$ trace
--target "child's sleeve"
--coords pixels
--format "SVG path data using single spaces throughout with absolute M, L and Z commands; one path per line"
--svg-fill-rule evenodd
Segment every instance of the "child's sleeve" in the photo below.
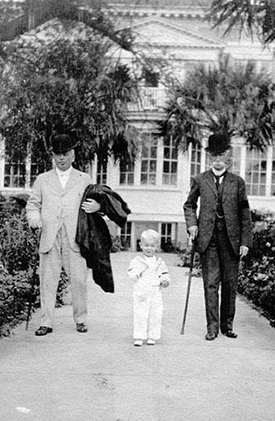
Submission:
M 169 272 L 166 264 L 162 259 L 159 269 L 160 284 L 161 283 L 164 281 L 169 285 L 171 281 Z
M 142 276 L 142 274 L 146 269 L 146 265 L 136 258 L 134 258 L 130 263 L 127 273 L 130 279 L 137 280 Z

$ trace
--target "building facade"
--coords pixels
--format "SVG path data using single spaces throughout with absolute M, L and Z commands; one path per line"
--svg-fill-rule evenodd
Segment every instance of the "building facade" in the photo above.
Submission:
M 206 139 L 202 139 L 202 146 L 192 146 L 184 153 L 176 149 L 172 139 L 164 140 L 155 136 L 157 122 L 161 116 L 169 93 L 162 82 L 162 75 L 157 72 L 145 73 L 139 102 L 131 104 L 128 108 L 129 122 L 138 128 L 139 136 L 137 140 L 141 145 L 140 155 L 134 164 L 124 165 L 111 162 L 100 168 L 96 160 L 89 165 L 92 182 L 106 184 L 118 192 L 127 202 L 132 212 L 124 229 L 111 225 L 112 235 L 119 235 L 125 248 L 135 250 L 139 248 L 140 233 L 147 228 L 154 228 L 160 233 L 162 249 L 167 250 L 171 244 L 185 248 L 187 237 L 183 214 L 183 204 L 188 194 L 191 177 L 209 168 L 208 156 L 205 151 Z M 160 57 L 167 61 L 166 71 L 183 81 L 185 73 L 200 63 L 217 64 L 221 53 L 229 54 L 234 62 L 243 63 L 249 60 L 254 61 L 258 70 L 263 70 L 271 75 L 274 71 L 273 49 L 263 48 L 260 43 L 247 39 L 240 40 L 236 34 L 231 34 L 230 38 L 223 38 L 221 33 L 212 29 L 209 23 L 204 19 L 209 1 L 205 1 L 205 7 L 195 5 L 193 1 L 145 1 L 135 4 L 125 1 L 114 1 L 110 12 L 118 28 L 130 27 L 135 36 L 138 47 L 145 50 L 153 60 Z M 232 170 L 245 178 L 251 209 L 271 213 L 275 210 L 275 146 L 269 146 L 266 152 L 251 151 L 241 138 L 234 140 L 234 164 Z M 35 172 L 35 164 L 30 161 L 25 163 L 10 163 L 3 150 L 0 154 L 0 189 L 3 194 L 12 194 L 20 192 L 30 192 Z M 122 60 L 128 63 L 131 59 L 128 53 L 120 53 Z

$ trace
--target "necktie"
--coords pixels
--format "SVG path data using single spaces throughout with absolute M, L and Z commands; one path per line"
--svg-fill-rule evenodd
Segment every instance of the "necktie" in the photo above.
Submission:
M 215 178 L 215 183 L 217 190 L 219 189 L 220 181 L 221 178 L 224 177 L 225 173 L 225 172 L 220 175 L 217 175 L 213 173 Z
M 221 176 L 217 175 L 214 174 L 215 180 L 216 189 L 218 190 L 219 189 L 220 181 Z

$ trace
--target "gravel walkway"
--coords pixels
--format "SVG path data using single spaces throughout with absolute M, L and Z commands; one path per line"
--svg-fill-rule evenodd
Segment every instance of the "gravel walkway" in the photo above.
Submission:
M 132 345 L 132 286 L 126 275 L 127 267 L 134 254 L 129 252 L 111 254 L 116 290 L 115 294 L 106 294 L 89 279 L 89 333 L 78 334 L 72 321 L 72 310 L 70 305 L 57 309 L 54 332 L 44 337 L 35 337 L 34 331 L 39 325 L 39 310 L 33 317 L 26 332 L 24 324 L 15 329 L 12 337 L 0 339 L 0 421 L 213 421 L 275 421 L 275 329 L 243 300 L 238 298 L 236 319 L 234 329 L 240 335 L 235 340 L 220 336 L 212 342 L 205 341 L 205 319 L 202 282 L 201 278 L 193 278 L 188 312 L 184 336 L 180 334 L 187 283 L 188 269 L 179 267 L 179 258 L 175 255 L 167 254 L 163 255 L 170 269 L 172 284 L 164 292 L 163 338 L 157 345 L 138 348 Z

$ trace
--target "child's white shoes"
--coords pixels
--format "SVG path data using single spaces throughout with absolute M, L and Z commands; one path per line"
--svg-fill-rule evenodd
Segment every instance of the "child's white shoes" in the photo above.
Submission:
M 133 344 L 135 346 L 141 347 L 143 344 L 143 340 L 135 340 Z M 147 345 L 155 345 L 156 341 L 152 339 L 148 339 L 147 341 Z

